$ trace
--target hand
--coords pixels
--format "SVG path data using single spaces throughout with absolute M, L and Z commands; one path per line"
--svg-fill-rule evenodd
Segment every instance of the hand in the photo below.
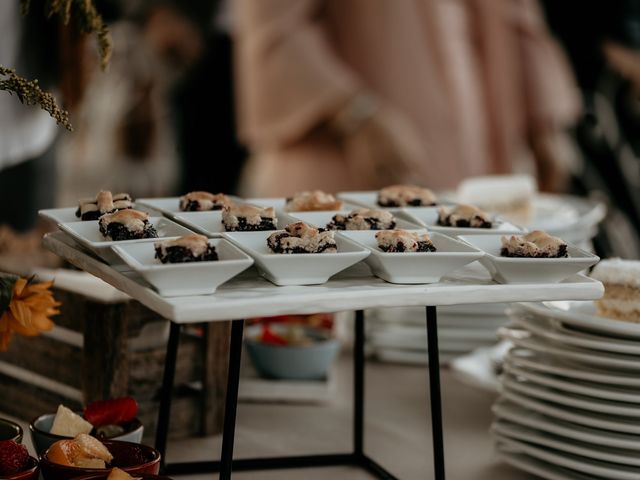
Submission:
M 572 171 L 575 171 L 580 160 L 579 153 L 571 137 L 566 133 L 562 131 L 553 131 L 544 133 L 532 134 L 530 141 L 531 149 L 534 155 L 536 164 L 539 190 L 545 192 L 562 192 L 566 191 L 571 175 Z
M 345 133 L 343 137 L 344 154 L 350 170 L 367 185 L 371 188 L 379 188 L 394 183 L 402 183 L 411 181 L 411 176 L 416 172 L 414 167 L 418 162 L 425 161 L 425 153 L 418 135 L 408 119 L 388 106 L 378 104 L 373 112 L 349 132 Z

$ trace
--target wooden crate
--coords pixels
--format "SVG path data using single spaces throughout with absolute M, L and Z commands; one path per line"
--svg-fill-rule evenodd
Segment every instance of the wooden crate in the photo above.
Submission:
M 82 404 L 93 400 L 131 395 L 139 401 L 139 415 L 145 425 L 145 437 L 150 438 L 154 435 L 159 402 L 158 397 L 163 375 L 166 341 L 168 322 L 136 301 L 131 300 L 112 303 L 102 303 L 68 291 L 56 290 L 55 295 L 63 304 L 61 315 L 55 318 L 57 327 L 53 331 L 34 338 L 15 336 L 8 351 L 0 355 L 0 410 L 29 421 L 39 414 L 55 411 L 58 404 L 63 403 L 71 408 L 80 408 Z M 179 437 L 217 433 L 221 430 L 228 352 L 229 326 L 227 321 L 184 331 L 180 338 L 170 430 L 170 436 Z M 187 386 L 195 383 L 202 385 L 198 390 Z

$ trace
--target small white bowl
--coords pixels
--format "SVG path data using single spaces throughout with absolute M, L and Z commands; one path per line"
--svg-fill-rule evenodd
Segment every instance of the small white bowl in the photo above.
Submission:
M 590 267 L 599 261 L 599 257 L 568 243 L 568 258 L 536 258 L 504 257 L 500 255 L 502 235 L 469 235 L 459 237 L 459 239 L 481 250 L 487 254 L 479 260 L 496 282 L 506 284 L 517 284 L 558 283 L 575 274 Z
M 347 237 L 371 251 L 371 255 L 365 260 L 375 275 L 390 283 L 405 284 L 421 284 L 436 283 L 445 275 L 472 262 L 481 258 L 485 254 L 474 247 L 442 234 L 430 233 L 430 237 L 436 248 L 437 252 L 384 252 L 378 248 L 377 241 L 375 237 L 376 231 L 341 231 L 339 235 Z M 426 233 L 425 229 L 415 232 L 418 233 Z
M 212 238 L 220 238 L 225 231 L 225 228 L 222 222 L 222 210 L 198 212 L 181 212 L 174 215 L 174 220 L 196 232 Z M 282 219 L 283 214 L 278 214 L 277 226 L 283 229 L 287 222 Z
M 81 221 L 57 224 L 61 230 L 69 235 L 80 244 L 88 249 L 103 259 L 110 264 L 122 264 L 121 260 L 112 250 L 110 246 L 144 242 L 152 242 L 162 238 L 183 236 L 194 232 L 175 223 L 168 219 L 161 217 L 149 217 L 149 222 L 156 228 L 159 238 L 140 239 L 116 241 L 106 240 L 99 230 L 98 221 Z
M 260 273 L 274 284 L 282 286 L 297 285 L 312 285 L 325 283 L 332 276 L 364 259 L 369 255 L 369 251 L 363 247 L 344 237 L 336 236 L 338 253 L 294 254 L 279 254 L 271 252 L 267 245 L 267 239 L 274 231 L 263 231 L 259 232 L 226 232 L 223 236 L 253 257 Z
M 303 221 L 308 224 L 320 228 L 326 228 L 327 225 L 337 213 L 338 214 L 348 215 L 352 210 L 341 210 L 339 211 L 327 211 L 305 212 L 288 212 L 287 215 L 293 219 Z M 390 212 L 394 215 L 396 221 L 396 225 L 395 229 L 414 230 L 423 228 L 421 224 L 409 222 L 401 217 L 402 212 L 396 209 Z M 359 209 L 364 207 L 355 207 Z
M 492 223 L 492 228 L 453 227 L 441 226 L 437 224 L 438 216 L 438 207 L 415 207 L 411 208 L 406 208 L 402 210 L 403 214 L 408 218 L 422 226 L 426 227 L 429 231 L 441 233 L 451 236 L 470 235 L 516 234 L 524 232 L 524 229 L 513 224 L 498 217 L 494 217 Z
M 144 198 L 136 199 L 136 204 L 145 206 L 157 211 L 170 218 L 175 219 L 176 216 L 185 213 L 201 213 L 199 212 L 185 212 L 181 211 L 179 205 L 180 201 L 180 197 L 161 197 L 159 198 Z M 241 198 L 233 196 L 228 196 L 233 202 L 242 203 Z
M 51 221 L 56 224 L 63 223 L 69 223 L 83 221 L 78 217 L 76 215 L 77 207 L 64 207 L 60 208 L 44 209 L 38 211 L 39 216 Z M 151 215 L 153 211 L 145 206 L 135 204 L 134 208 L 141 211 L 147 212 Z
M 163 264 L 156 258 L 153 243 L 147 242 L 112 246 L 113 251 L 128 265 L 143 277 L 157 290 L 160 295 L 167 297 L 193 295 L 205 295 L 214 293 L 219 286 L 245 270 L 253 264 L 253 260 L 247 255 L 229 242 L 223 239 L 210 239 L 209 244 L 214 246 L 219 257 L 217 261 L 174 263 Z

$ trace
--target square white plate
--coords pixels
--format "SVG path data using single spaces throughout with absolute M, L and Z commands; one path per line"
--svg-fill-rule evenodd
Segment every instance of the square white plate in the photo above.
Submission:
M 75 215 L 78 207 L 64 207 L 62 208 L 45 209 L 37 211 L 39 215 L 44 218 L 51 221 L 56 224 L 63 223 L 79 222 L 83 220 Z M 135 209 L 152 214 L 152 210 L 142 205 L 134 204 Z
M 382 207 L 377 203 L 378 191 L 359 191 L 341 192 L 336 195 L 336 197 L 347 202 L 357 205 L 371 208 L 390 209 L 397 209 L 400 207 Z M 454 203 L 450 199 L 440 195 L 437 195 L 438 204 L 443 204 L 445 205 Z M 401 207 L 411 210 L 415 208 L 428 208 L 426 207 L 413 207 L 409 206 L 407 207 Z
M 222 210 L 215 211 L 199 212 L 179 212 L 174 217 L 175 221 L 189 228 L 194 231 L 212 238 L 220 238 L 225 231 L 222 221 Z M 277 214 L 277 226 L 282 229 L 291 220 L 282 214 Z
M 143 205 L 153 209 L 172 219 L 177 215 L 185 213 L 201 213 L 199 212 L 184 212 L 180 210 L 179 205 L 180 197 L 163 197 L 159 198 L 144 198 L 136 199 L 136 204 Z M 235 202 L 242 203 L 242 201 L 239 197 L 228 195 L 229 198 Z
M 155 256 L 155 250 L 152 242 L 133 243 L 126 245 L 112 245 L 112 250 L 128 265 L 143 277 L 163 296 L 205 295 L 214 293 L 217 287 L 239 274 L 253 264 L 253 259 L 225 239 L 210 239 L 209 244 L 214 246 L 219 257 L 218 261 L 211 261 L 163 264 Z
M 111 246 L 128 244 L 142 242 L 152 242 L 158 240 L 156 238 L 115 241 L 106 240 L 99 230 L 97 219 L 96 221 L 80 221 L 58 224 L 59 228 L 70 236 L 79 243 L 103 259 L 110 264 L 121 264 L 122 262 L 118 256 L 112 251 Z M 192 231 L 175 223 L 168 219 L 161 217 L 150 217 L 149 222 L 156 228 L 159 238 L 175 237 L 193 233 Z
M 429 231 L 442 233 L 450 236 L 469 235 L 516 234 L 525 231 L 522 228 L 499 218 L 494 218 L 492 228 L 448 227 L 437 225 L 438 215 L 438 207 L 416 207 L 412 208 L 404 208 L 402 211 L 407 218 L 423 226 L 427 227 Z
M 375 275 L 390 283 L 411 284 L 419 284 L 436 283 L 445 275 L 482 257 L 485 254 L 476 248 L 442 234 L 434 233 L 429 234 L 437 250 L 436 252 L 412 252 L 394 253 L 384 252 L 379 249 L 375 237 L 376 231 L 341 231 L 338 235 L 347 237 L 371 251 L 371 255 L 365 260 Z M 426 230 L 419 230 L 420 233 L 426 233 Z
M 599 257 L 568 243 L 568 258 L 526 258 L 504 257 L 500 256 L 501 242 L 501 235 L 462 235 L 459 239 L 487 253 L 480 261 L 496 282 L 505 284 L 516 283 L 522 284 L 549 283 L 557 283 L 599 262 Z
M 282 286 L 289 285 L 311 285 L 325 283 L 330 277 L 364 259 L 369 255 L 369 250 L 344 237 L 336 235 L 338 253 L 298 254 L 278 254 L 271 252 L 267 245 L 267 239 L 274 231 L 264 231 L 262 232 L 226 232 L 223 236 L 253 257 L 260 273 L 274 284 Z
M 274 197 L 270 198 L 251 198 L 243 199 L 243 202 L 259 206 L 266 207 L 274 207 L 277 211 L 289 214 L 294 213 L 289 211 L 285 210 L 287 199 L 283 197 Z M 350 210 L 358 208 L 362 208 L 362 205 L 353 203 L 350 203 L 343 200 L 343 210 Z
M 310 225 L 320 228 L 326 228 L 327 225 L 336 214 L 349 214 L 351 210 L 343 210 L 339 211 L 304 212 L 292 212 L 287 215 L 296 220 L 301 220 Z M 423 227 L 419 224 L 408 221 L 400 217 L 400 213 L 397 209 L 391 212 L 394 216 L 396 220 L 396 225 L 395 229 L 414 230 L 422 229 Z M 355 207 L 359 209 L 363 207 Z

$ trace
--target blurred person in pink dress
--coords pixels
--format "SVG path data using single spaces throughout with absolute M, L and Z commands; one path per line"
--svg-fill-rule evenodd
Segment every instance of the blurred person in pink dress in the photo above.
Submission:
M 438 189 L 454 187 L 461 179 L 470 175 L 511 172 L 515 165 L 532 158 L 543 190 L 557 188 L 564 175 L 558 147 L 565 129 L 575 121 L 580 109 L 579 98 L 561 51 L 549 34 L 536 0 L 235 0 L 234 34 L 236 54 L 239 130 L 252 155 L 243 179 L 244 193 L 261 196 L 288 195 L 300 190 L 320 188 L 330 191 L 377 188 L 395 182 L 414 182 Z

